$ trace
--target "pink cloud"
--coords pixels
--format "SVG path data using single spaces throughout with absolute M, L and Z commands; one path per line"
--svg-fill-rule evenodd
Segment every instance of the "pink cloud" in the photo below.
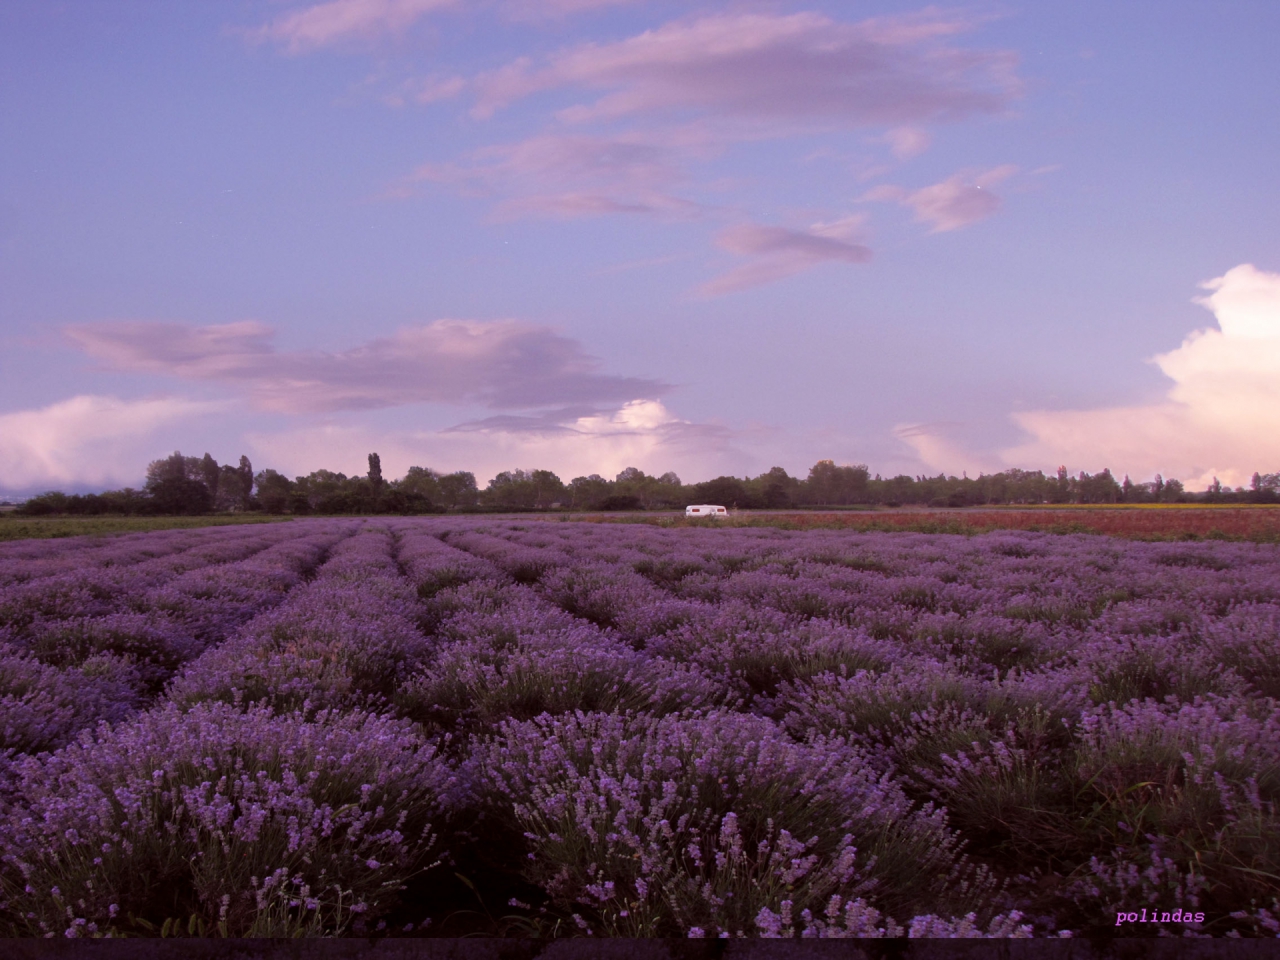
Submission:
M 891 129 L 882 138 L 883 142 L 889 145 L 891 152 L 895 158 L 902 160 L 908 159 L 921 154 L 929 148 L 932 142 L 932 137 L 927 131 L 918 127 L 905 126 Z
M 985 473 L 994 473 L 1006 468 L 997 457 L 968 449 L 955 438 L 955 434 L 966 425 L 951 421 L 937 421 L 932 423 L 901 425 L 893 431 L 895 436 L 914 451 L 916 458 L 928 468 L 951 472 L 952 476 L 958 471 L 976 476 Z
M 521 409 L 573 403 L 596 403 L 662 395 L 668 387 L 657 381 L 597 373 L 598 362 L 572 340 L 549 329 L 511 320 L 491 322 L 443 320 L 404 329 L 341 352 L 277 351 L 271 343 L 271 328 L 253 321 L 196 328 L 175 323 L 123 322 L 75 326 L 66 330 L 73 342 L 112 369 L 161 374 L 192 380 L 217 381 L 243 388 L 261 408 L 290 413 L 375 409 L 423 402 L 480 403 L 498 409 Z
M 454 6 L 458 0 L 330 0 L 325 2 L 289 12 L 248 33 L 249 37 L 258 42 L 273 42 L 283 47 L 287 53 L 298 54 L 356 38 L 365 39 L 403 32 L 427 14 Z
M 697 205 L 672 195 L 671 189 L 685 179 L 680 160 L 708 153 L 710 148 L 697 142 L 696 136 L 675 134 L 662 137 L 633 133 L 608 136 L 544 134 L 515 143 L 481 148 L 457 163 L 422 165 L 408 182 L 434 182 L 451 186 L 465 195 L 506 197 L 497 210 L 500 216 L 526 216 L 580 217 L 614 213 L 644 213 L 687 217 L 697 211 Z
M 413 92 L 413 98 L 416 102 L 424 104 L 455 98 L 466 87 L 466 82 L 462 77 L 454 76 L 446 78 L 424 81 L 419 84 Z
M 734 13 L 679 20 L 616 43 L 583 45 L 554 56 L 542 67 L 525 57 L 477 80 L 480 96 L 474 112 L 483 118 L 514 101 L 543 90 L 576 86 L 604 92 L 594 103 L 565 110 L 560 117 L 574 123 L 644 113 L 691 112 L 791 128 L 802 126 L 844 127 L 877 124 L 907 124 L 1000 111 L 1018 91 L 1012 54 L 961 49 L 940 41 L 970 28 L 970 22 L 936 13 L 844 24 L 814 12 L 785 15 Z
M 495 207 L 495 215 L 499 220 L 532 217 L 556 219 L 575 219 L 595 216 L 625 214 L 662 215 L 677 217 L 694 217 L 700 209 L 697 204 L 674 197 L 654 195 L 641 199 L 623 199 L 584 192 L 569 192 L 558 194 L 536 194 L 503 201 Z
M 543 20 L 563 18 L 572 15 L 592 12 L 608 8 L 634 4 L 643 0 L 508 0 L 502 6 L 503 15 L 512 20 Z
M 991 216 L 1001 207 L 1002 199 L 988 188 L 1015 174 L 1017 167 L 1005 165 L 983 172 L 960 172 L 942 182 L 913 191 L 887 185 L 875 188 L 863 196 L 867 200 L 896 202 L 913 209 L 917 221 L 930 224 L 932 233 L 955 230 Z
M 699 288 L 699 294 L 709 297 L 726 294 L 770 283 L 800 273 L 826 262 L 865 263 L 872 258 L 871 250 L 855 240 L 862 223 L 862 217 L 851 217 L 839 221 L 815 224 L 807 230 L 752 224 L 743 224 L 726 229 L 717 238 L 718 245 L 729 252 L 753 258 L 750 262 L 711 280 Z

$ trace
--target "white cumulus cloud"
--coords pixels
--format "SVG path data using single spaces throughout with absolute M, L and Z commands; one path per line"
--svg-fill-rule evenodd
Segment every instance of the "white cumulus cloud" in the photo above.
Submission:
M 223 409 L 226 404 L 167 397 L 127 400 L 106 396 L 80 395 L 37 409 L 0 414 L 0 488 L 19 492 L 62 485 L 118 485 L 138 482 L 144 464 L 156 454 L 146 444 L 160 428 Z
M 1037 411 L 1014 414 L 1014 420 L 1032 436 L 1028 442 L 1003 452 L 1003 460 L 1012 465 L 1064 465 L 1094 470 L 1104 467 L 1145 479 L 1158 472 L 1184 480 L 1192 489 L 1203 488 L 1216 476 L 1226 485 L 1247 485 L 1253 471 L 1271 472 L 1280 469 L 1280 276 L 1245 263 L 1202 285 L 1209 294 L 1196 300 L 1214 313 L 1218 326 L 1192 332 L 1176 350 L 1153 357 L 1153 362 L 1174 382 L 1164 401 L 1155 404 L 1087 410 Z

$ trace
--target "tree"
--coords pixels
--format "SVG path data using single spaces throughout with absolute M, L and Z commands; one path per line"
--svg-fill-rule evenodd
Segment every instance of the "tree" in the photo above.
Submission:
M 485 501 L 491 505 L 511 508 L 544 509 L 564 495 L 565 486 L 553 472 L 546 470 L 527 471 L 518 469 L 500 473 L 491 480 L 484 494 Z
M 211 506 L 212 500 L 206 487 L 202 482 L 183 476 L 170 475 L 149 486 L 150 498 L 155 512 L 163 514 L 182 515 L 195 515 L 207 513 Z
M 212 501 L 216 501 L 220 478 L 220 468 L 218 464 L 207 451 L 201 461 L 201 467 L 202 479 L 210 495 Z
M 199 458 L 183 456 L 180 451 L 176 451 L 167 458 L 150 463 L 147 470 L 146 490 L 149 496 L 149 509 L 157 513 L 181 515 L 206 513 L 211 509 L 213 499 L 204 481 L 203 461 Z
M 532 507 L 533 493 L 532 486 L 529 482 L 529 474 L 520 468 L 512 471 L 502 471 L 491 479 L 483 494 L 483 499 L 486 504 L 511 508 L 520 507 Z
M 697 496 L 705 503 L 722 505 L 732 508 L 748 508 L 756 505 L 743 482 L 733 476 L 721 476 L 696 486 Z
M 1107 468 L 1098 474 L 1091 476 L 1083 471 L 1079 474 L 1077 489 L 1077 501 L 1081 503 L 1115 503 L 1120 500 L 1123 492 L 1121 486 L 1117 484 Z
M 404 478 L 393 485 L 408 494 L 415 494 L 425 497 L 434 502 L 439 502 L 441 498 L 441 492 L 438 480 L 440 475 L 434 470 L 417 466 L 412 466 Z
M 1070 499 L 1070 481 L 1066 466 L 1059 466 L 1057 473 L 1057 480 L 1056 484 L 1052 489 L 1048 498 L 1051 503 L 1067 503 Z
M 866 465 L 838 466 L 831 460 L 821 460 L 811 468 L 805 486 L 805 495 L 808 502 L 823 505 L 843 505 L 868 502 L 870 473 Z
M 533 470 L 530 479 L 534 487 L 534 506 L 541 509 L 549 508 L 552 503 L 563 501 L 566 490 L 565 486 L 558 476 L 549 470 Z
M 242 473 L 237 467 L 230 464 L 225 464 L 220 467 L 217 492 L 214 497 L 213 508 L 219 511 L 228 511 L 244 509 L 245 496 L 242 488 L 243 482 Z
M 28 516 L 41 516 L 66 512 L 69 499 L 68 495 L 60 491 L 50 491 L 29 499 L 16 511 L 21 515 Z
M 598 503 L 598 509 L 605 511 L 626 511 L 643 509 L 643 504 L 638 496 L 623 494 L 614 494 L 605 497 Z
M 294 484 L 295 494 L 305 497 L 310 509 L 322 513 L 345 512 L 345 508 L 337 500 L 348 493 L 351 483 L 345 475 L 322 469 L 313 472 L 305 477 L 297 477 Z
M 674 471 L 668 471 L 650 482 L 647 489 L 648 507 L 680 507 L 685 505 L 684 490 L 679 476 Z
M 627 467 L 617 475 L 611 487 L 609 497 L 634 498 L 638 503 L 640 508 L 649 509 L 660 503 L 668 503 L 679 500 L 679 483 L 677 477 L 675 484 L 648 475 L 636 467 Z M 636 509 L 623 506 L 615 509 Z M 617 503 L 629 503 L 624 498 Z
M 188 460 L 194 460 L 198 466 L 201 461 L 184 457 L 180 451 L 176 451 L 168 457 L 150 462 L 146 474 L 146 489 L 151 490 L 158 484 L 167 480 L 178 480 L 191 478 L 188 469 Z
M 569 485 L 569 498 L 571 507 L 577 509 L 600 509 L 602 502 L 611 495 L 611 483 L 597 474 L 592 474 L 588 476 L 574 478 Z
M 1160 493 L 1160 498 L 1161 502 L 1178 502 L 1182 500 L 1184 496 L 1184 488 L 1182 482 L 1176 479 L 1171 478 L 1163 482 L 1163 487 Z
M 1280 473 L 1263 474 L 1254 472 L 1251 482 L 1251 499 L 1256 502 L 1265 503 L 1274 502 L 1280 498 Z
M 245 510 L 250 509 L 253 490 L 254 476 L 252 465 L 247 456 L 241 455 L 238 468 L 240 482 L 241 496 L 241 507 Z
M 440 476 L 437 481 L 440 489 L 440 503 L 448 507 L 455 508 L 473 507 L 476 503 L 478 498 L 478 489 L 474 474 L 466 471 L 458 471 L 447 475 Z
M 262 506 L 268 513 L 277 514 L 283 514 L 290 503 L 294 485 L 288 478 L 271 469 L 266 469 L 257 475 L 256 480 L 258 491 L 258 498 Z
M 382 473 L 380 459 L 379 455 L 375 452 L 368 455 L 368 478 L 376 495 L 380 492 L 384 483 Z
M 785 508 L 791 505 L 800 488 L 800 481 L 790 476 L 784 468 L 775 466 L 749 483 L 748 488 L 753 498 L 766 508 L 775 509 Z

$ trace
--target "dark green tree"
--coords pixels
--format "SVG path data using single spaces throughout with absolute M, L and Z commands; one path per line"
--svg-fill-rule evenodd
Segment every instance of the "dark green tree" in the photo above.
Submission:
M 844 505 L 868 502 L 870 474 L 866 465 L 838 466 L 831 460 L 821 460 L 811 468 L 805 484 L 805 495 L 807 502 L 818 505 Z
M 439 503 L 453 509 L 462 509 L 474 507 L 477 502 L 479 493 L 474 474 L 466 471 L 458 471 L 453 473 L 441 476 L 437 480 L 440 490 L 440 496 Z
M 766 508 L 773 509 L 781 509 L 791 506 L 800 489 L 800 481 L 790 476 L 784 468 L 776 466 L 748 483 L 748 488 L 753 498 Z
M 411 466 L 405 477 L 393 484 L 398 489 L 408 494 L 414 494 L 422 496 L 434 502 L 441 501 L 441 493 L 438 473 L 431 469 L 418 466 Z
M 241 507 L 246 510 L 251 509 L 254 478 L 254 473 L 250 460 L 243 454 L 239 459 L 238 471 L 240 480 Z
M 603 501 L 611 495 L 613 485 L 598 474 L 592 474 L 588 476 L 574 478 L 569 485 L 569 504 L 572 509 L 591 510 L 600 509 Z
M 545 509 L 552 503 L 567 497 L 563 483 L 553 472 L 546 470 L 526 471 L 522 469 L 501 472 L 493 478 L 484 493 L 483 500 L 488 505 L 507 508 Z
M 258 474 L 256 479 L 258 499 L 263 509 L 272 514 L 283 514 L 289 506 L 291 498 L 294 492 L 294 484 L 286 477 L 271 469 L 266 469 Z
M 212 501 L 216 502 L 221 472 L 219 465 L 207 451 L 201 461 L 201 472 L 203 481 Z
M 695 486 L 696 493 L 701 502 L 720 505 L 733 509 L 754 507 L 756 504 L 743 481 L 731 476 L 721 476 Z
M 168 476 L 148 488 L 154 513 L 177 515 L 197 515 L 207 513 L 212 506 L 212 500 L 204 483 L 182 476 Z
M 225 464 L 220 467 L 217 492 L 214 498 L 214 509 L 221 511 L 242 510 L 246 499 L 243 489 L 243 476 L 238 467 L 230 464 Z

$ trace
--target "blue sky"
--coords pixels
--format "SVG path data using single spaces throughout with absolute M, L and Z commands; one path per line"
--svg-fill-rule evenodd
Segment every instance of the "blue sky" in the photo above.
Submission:
M 821 457 L 887 474 L 1067 468 L 1245 484 L 1253 470 L 1280 470 L 1280 220 L 1275 170 L 1280 110 L 1280 6 L 1266 2 L 1011 3 L 924 7 L 897 3 L 669 3 L 616 0 L 349 0 L 196 4 L 9 2 L 0 7 L 0 491 L 138 484 L 147 461 L 176 448 L 301 474 L 322 467 L 362 473 L 367 452 L 378 449 L 389 476 L 416 464 L 489 476 L 516 466 L 610 475 L 629 465 L 691 481 L 782 466 L 799 475 Z

